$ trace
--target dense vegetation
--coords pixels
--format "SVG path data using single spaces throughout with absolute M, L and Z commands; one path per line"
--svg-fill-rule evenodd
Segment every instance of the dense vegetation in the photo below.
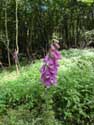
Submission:
M 94 49 L 90 47 L 94 47 L 94 0 L 0 0 L 0 125 L 94 125 Z M 49 53 L 48 55 L 51 60 L 46 62 L 46 69 L 49 68 L 48 62 L 51 62 L 50 69 L 52 74 L 49 75 L 50 82 L 55 81 L 57 73 L 57 69 L 58 65 L 56 56 L 58 55 L 58 60 L 60 55 L 56 53 L 59 48 L 58 41 L 59 40 L 60 47 L 63 58 L 59 62 L 60 65 L 57 78 L 57 86 L 51 86 L 50 88 L 44 87 L 44 86 L 40 79 L 41 75 L 40 70 L 41 66 L 43 66 L 42 58 L 46 55 L 49 48 Z M 45 74 L 44 80 L 45 82 L 46 75 L 46 71 Z M 54 79 L 50 79 L 52 75 Z M 52 69 L 52 64 L 55 66 Z M 52 45 L 49 47 L 50 43 Z
M 58 36 L 56 37 L 60 40 L 61 48 L 79 47 L 82 48 L 87 46 L 89 42 L 93 40 L 94 42 L 94 36 L 92 40 L 92 38 L 90 34 L 88 38 L 86 36 L 87 32 L 94 34 L 94 1 L 92 0 L 0 0 L 0 51 L 3 50 L 2 53 L 2 58 L 0 58 L 0 62 L 1 60 L 4 62 L 9 62 L 10 66 L 10 62 L 13 62 L 12 58 L 12 54 L 14 50 L 14 49 L 19 47 L 19 56 L 21 57 L 25 56 L 29 60 L 36 57 L 36 58 L 40 58 L 40 54 L 41 55 L 45 54 L 45 51 L 47 51 L 49 43 L 53 36 Z M 9 60 L 11 56 L 11 61 L 9 61 Z
M 62 53 L 63 57 L 61 61 L 59 62 L 60 66 L 58 74 L 58 85 L 52 87 L 48 89 L 44 88 L 44 87 L 40 80 L 40 68 L 42 64 L 42 61 L 40 61 L 36 60 L 36 63 L 25 66 L 26 67 L 22 66 L 20 71 L 21 73 L 17 75 L 14 69 L 14 67 L 10 70 L 3 70 L 0 74 L 0 125 L 64 125 L 93 125 L 94 123 L 94 49 L 90 49 L 81 50 L 75 49 L 72 49 L 68 50 L 63 50 Z

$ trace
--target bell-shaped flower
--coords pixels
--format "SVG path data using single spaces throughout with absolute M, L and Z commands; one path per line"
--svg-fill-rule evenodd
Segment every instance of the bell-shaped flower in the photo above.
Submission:
M 57 82 L 57 76 L 58 66 L 59 68 L 58 60 L 61 59 L 61 55 L 60 52 L 56 49 L 59 47 L 56 48 L 53 43 L 50 48 L 49 52 L 45 57 L 43 61 L 44 63 L 41 69 L 41 79 L 44 84 L 46 87 L 50 87 L 51 85 L 55 85 Z

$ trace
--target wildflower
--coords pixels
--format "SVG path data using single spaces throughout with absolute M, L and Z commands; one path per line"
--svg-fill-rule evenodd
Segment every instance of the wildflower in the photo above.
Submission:
M 58 60 L 61 59 L 61 55 L 59 51 L 58 50 L 60 47 L 58 43 L 54 40 L 54 43 L 51 44 L 48 54 L 46 55 L 43 61 L 44 63 L 41 69 L 41 79 L 44 84 L 46 87 L 50 87 L 51 85 L 55 85 L 57 82 L 57 76 L 58 66 L 59 68 Z

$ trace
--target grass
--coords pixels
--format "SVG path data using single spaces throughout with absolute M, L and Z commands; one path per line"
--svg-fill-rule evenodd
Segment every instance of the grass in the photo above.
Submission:
M 94 49 L 87 49 L 83 50 L 75 49 L 71 49 L 69 50 L 63 50 L 62 52 L 63 58 L 59 61 L 60 65 L 58 74 L 57 79 L 58 77 L 58 85 L 55 87 L 51 87 L 49 91 L 45 93 L 45 89 L 42 84 L 40 80 L 40 68 L 42 64 L 42 61 L 36 61 L 36 63 L 21 67 L 19 75 L 16 75 L 16 71 L 14 70 L 5 70 L 0 73 L 0 125 L 60 125 L 64 124 L 69 125 L 74 124 L 72 125 L 79 124 L 85 125 L 88 124 L 93 125 L 94 121 L 94 88 Z

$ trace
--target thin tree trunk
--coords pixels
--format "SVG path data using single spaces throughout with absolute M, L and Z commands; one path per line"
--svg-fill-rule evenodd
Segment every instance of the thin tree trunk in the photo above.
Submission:
M 74 35 L 75 43 L 75 47 L 77 47 L 77 22 L 75 18 L 74 24 L 74 28 L 75 26 L 74 31 L 75 37 Z
M 18 4 L 17 0 L 16 1 L 16 48 L 19 53 L 18 39 Z
M 18 40 L 18 1 L 16 0 L 16 14 L 15 12 L 16 16 L 16 50 L 19 55 L 19 51 Z M 16 69 L 17 75 L 19 72 L 19 66 L 18 62 L 19 64 L 19 60 L 15 65 L 16 65 Z M 17 54 L 17 56 L 18 56 L 18 55 Z
M 11 65 L 10 56 L 9 49 L 10 48 L 7 49 L 8 53 L 8 58 L 9 68 Z
M 9 47 L 9 41 L 8 32 L 7 21 L 8 23 L 7 16 L 7 4 L 6 2 L 5 13 L 5 32 L 7 44 L 6 47 L 7 45 L 7 49 L 8 61 L 9 66 L 11 66 L 10 56 Z

